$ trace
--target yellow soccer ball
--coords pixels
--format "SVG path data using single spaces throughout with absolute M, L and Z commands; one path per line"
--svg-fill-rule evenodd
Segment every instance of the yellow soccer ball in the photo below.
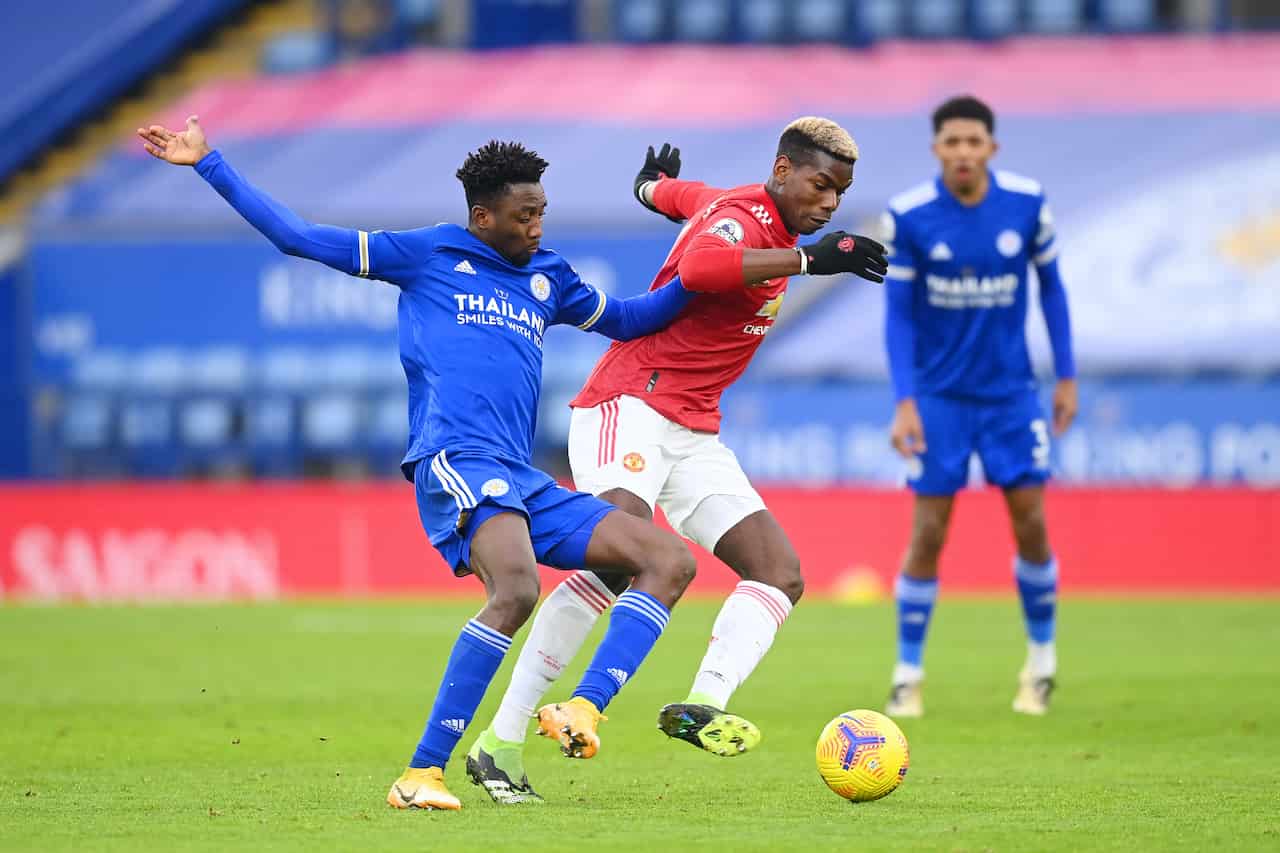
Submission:
M 861 709 L 846 712 L 831 720 L 822 731 L 816 746 L 817 767 L 822 779 L 833 792 L 852 802 L 867 802 L 885 797 L 899 787 L 908 770 L 909 750 L 907 740 L 895 722 L 881 713 Z

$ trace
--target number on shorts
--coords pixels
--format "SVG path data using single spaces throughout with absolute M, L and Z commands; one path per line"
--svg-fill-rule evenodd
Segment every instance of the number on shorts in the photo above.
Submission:
M 1030 428 L 1035 437 L 1036 443 L 1032 450 L 1033 462 L 1037 468 L 1047 468 L 1049 463 L 1050 447 L 1049 434 L 1046 421 L 1042 419 L 1036 419 L 1030 423 Z

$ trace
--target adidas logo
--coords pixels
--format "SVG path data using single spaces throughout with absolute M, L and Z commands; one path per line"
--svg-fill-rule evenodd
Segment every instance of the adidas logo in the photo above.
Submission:
M 471 275 L 477 275 L 477 272 L 467 259 L 464 259 L 454 266 L 454 271 L 460 272 Z
M 1052 592 L 1041 594 L 1041 595 L 1034 599 L 1034 603 L 1038 605 L 1047 605 L 1054 604 L 1057 596 Z
M 923 624 L 927 623 L 927 618 L 925 614 L 917 612 L 910 612 L 903 615 L 902 618 L 903 623 L 908 624 Z
M 948 261 L 953 259 L 953 255 L 947 243 L 939 242 L 930 250 L 929 259 L 937 261 Z
M 614 668 L 608 668 L 607 670 L 608 674 L 612 677 L 620 688 L 624 686 L 629 677 L 629 673 L 620 669 Z
M 465 730 L 467 723 L 466 719 L 446 719 L 439 722 L 446 728 L 458 734 L 462 734 Z

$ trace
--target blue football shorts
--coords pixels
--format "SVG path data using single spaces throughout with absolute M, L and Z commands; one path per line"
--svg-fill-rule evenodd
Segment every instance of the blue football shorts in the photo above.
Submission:
M 964 487 L 968 479 L 970 456 L 976 452 L 981 462 L 986 481 L 1003 489 L 1042 484 L 1050 477 L 1050 431 L 1036 392 L 1030 391 L 997 401 L 986 401 L 934 395 L 918 395 L 917 404 L 923 425 L 927 451 L 909 464 L 907 483 L 916 494 L 940 496 L 953 494 Z
M 432 543 L 458 577 L 469 574 L 471 538 L 485 520 L 504 511 L 520 514 L 528 524 L 534 552 L 539 563 L 565 569 L 582 568 L 587 546 L 595 527 L 615 507 L 599 498 L 561 487 L 551 476 L 531 466 L 472 452 L 450 453 L 446 450 L 417 462 L 413 477 L 420 520 Z

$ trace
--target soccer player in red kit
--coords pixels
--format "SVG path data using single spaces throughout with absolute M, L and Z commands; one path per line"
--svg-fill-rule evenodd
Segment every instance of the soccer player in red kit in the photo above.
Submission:
M 808 246 L 797 246 L 797 237 L 825 227 L 852 182 L 858 148 L 848 132 L 829 120 L 806 116 L 785 127 L 768 181 L 727 190 L 678 179 L 679 149 L 651 149 L 634 187 L 639 202 L 685 226 L 652 285 L 658 288 L 677 275 L 696 296 L 666 330 L 608 349 L 573 403 L 568 453 L 577 487 L 647 520 L 661 506 L 674 529 L 715 554 L 743 578 L 716 619 L 709 647 L 685 701 L 662 708 L 658 725 L 664 732 L 719 755 L 732 756 L 756 746 L 761 734 L 753 723 L 724 711 L 731 694 L 755 668 L 804 588 L 798 558 L 787 537 L 719 436 L 721 394 L 744 370 L 774 322 L 791 275 L 853 273 L 880 283 L 887 269 L 883 246 L 868 238 L 837 231 Z M 495 720 L 468 753 L 468 774 L 499 803 L 536 800 L 523 771 L 522 748 L 532 710 L 585 640 L 596 619 L 627 586 L 623 577 L 585 571 L 572 574 L 548 596 L 536 617 Z M 577 700 L 545 706 L 538 714 L 540 733 L 560 739 L 565 755 L 590 758 L 598 747 L 598 711 Z M 621 685 L 632 673 L 610 672 Z

